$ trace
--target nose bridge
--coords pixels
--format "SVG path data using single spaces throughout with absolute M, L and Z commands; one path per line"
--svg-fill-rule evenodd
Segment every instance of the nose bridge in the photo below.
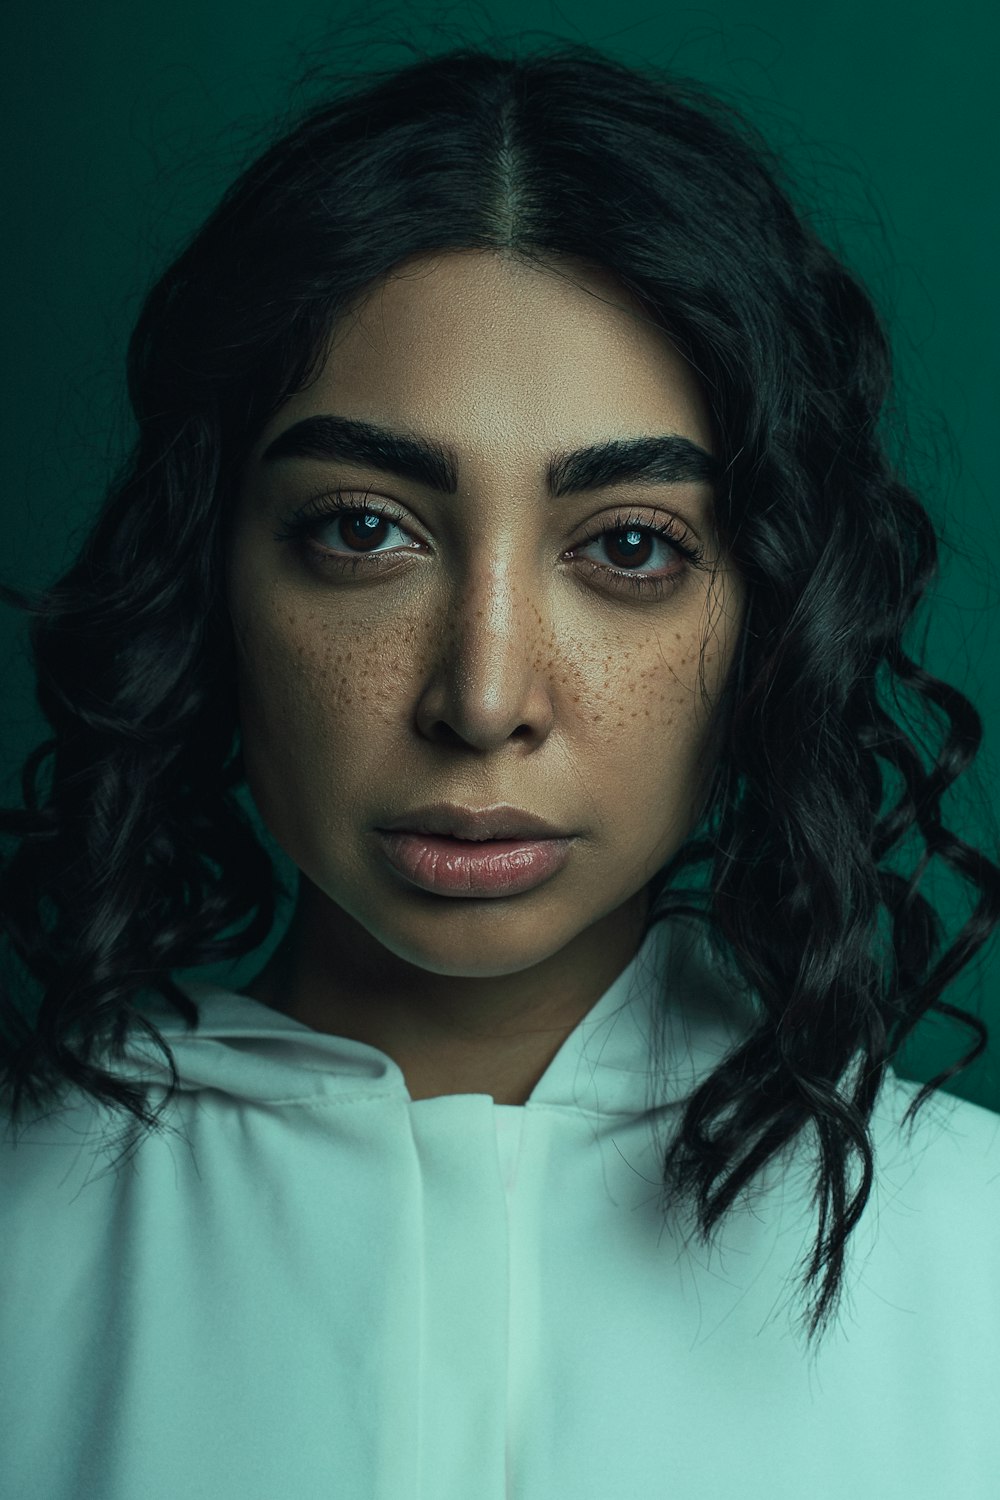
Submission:
M 427 682 L 418 715 L 428 733 L 444 722 L 466 742 L 482 748 L 496 747 L 512 734 L 527 730 L 543 738 L 552 727 L 554 705 L 541 666 L 548 659 L 541 640 L 549 621 L 548 586 L 537 561 L 513 544 L 488 544 L 482 537 L 453 579 L 444 611 L 437 670 Z
M 479 549 L 470 559 L 449 603 L 449 647 L 465 659 L 466 668 L 475 671 L 508 672 L 524 662 L 544 618 L 540 584 L 523 552 L 519 556 L 513 547 Z

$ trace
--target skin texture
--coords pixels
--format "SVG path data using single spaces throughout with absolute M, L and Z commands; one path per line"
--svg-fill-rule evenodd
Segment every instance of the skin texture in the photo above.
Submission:
M 635 954 L 647 908 L 646 884 L 694 828 L 714 760 L 715 702 L 737 648 L 744 603 L 741 581 L 717 550 L 709 484 L 627 484 L 550 499 L 543 477 L 550 454 L 613 438 L 679 433 L 713 451 L 710 411 L 697 379 L 663 332 L 641 321 L 639 305 L 603 268 L 563 261 L 546 270 L 485 251 L 461 251 L 415 258 L 396 267 L 340 320 L 319 379 L 282 405 L 259 436 L 243 472 L 229 558 L 229 603 L 237 651 L 240 716 L 248 783 L 264 823 L 301 872 L 298 902 L 285 938 L 245 992 L 313 1028 L 376 1045 L 399 1064 L 414 1100 L 464 1091 L 522 1104 L 562 1043 Z M 508 801 L 578 834 L 566 866 L 543 884 L 515 897 L 448 898 L 412 887 L 387 863 L 373 829 L 409 809 L 441 799 L 478 807 Z M 309 457 L 260 464 L 268 442 L 301 418 L 323 412 L 380 423 L 450 445 L 458 465 L 458 494 L 448 496 L 376 469 Z M 354 575 L 310 564 L 307 542 L 276 541 L 274 534 L 301 503 L 340 486 L 355 504 L 391 502 L 396 519 L 367 547 L 393 560 Z M 644 523 L 670 522 L 706 548 L 707 563 L 659 598 L 614 586 L 624 510 Z M 314 545 L 350 558 L 357 527 L 331 516 L 314 535 Z M 655 541 L 633 566 L 648 577 L 688 566 L 667 542 Z

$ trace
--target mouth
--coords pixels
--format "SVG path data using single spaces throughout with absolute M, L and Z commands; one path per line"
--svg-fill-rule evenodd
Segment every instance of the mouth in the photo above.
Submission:
M 455 834 L 440 834 L 421 827 L 412 827 L 393 831 L 451 844 L 471 845 L 473 846 L 485 843 L 513 843 L 529 841 L 529 836 L 525 835 L 519 840 L 512 837 L 505 838 L 485 836 L 465 837 Z
M 514 895 L 538 887 L 564 867 L 575 839 L 571 837 L 537 837 L 461 839 L 451 835 L 407 830 L 379 830 L 378 834 L 388 862 L 407 883 L 425 891 L 452 897 L 493 897 Z
M 547 839 L 562 839 L 574 836 L 572 832 L 557 826 L 536 814 L 505 804 L 482 808 L 446 803 L 440 803 L 415 809 L 387 822 L 379 832 L 402 832 L 471 843 L 518 840 L 535 842 Z

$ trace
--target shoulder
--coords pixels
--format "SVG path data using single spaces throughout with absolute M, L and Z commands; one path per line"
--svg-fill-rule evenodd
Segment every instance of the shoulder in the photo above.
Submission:
M 100 1104 L 84 1091 L 74 1088 L 57 1104 L 39 1114 L 14 1121 L 8 1109 L 0 1110 L 0 1212 L 17 1214 L 18 1207 L 31 1208 L 42 1219 L 47 1209 L 60 1211 L 75 1201 L 83 1188 L 88 1190 L 83 1200 L 94 1207 L 113 1193 L 120 1171 L 128 1168 L 143 1134 L 133 1118 Z
M 1000 1286 L 1000 1113 L 939 1089 L 920 1106 L 912 1123 L 903 1118 L 923 1086 L 919 1082 L 901 1078 L 890 1070 L 872 1118 L 876 1179 L 881 1205 L 919 1225 L 920 1234 L 936 1244 L 947 1240 L 950 1251 L 971 1239 L 977 1254 L 984 1255 L 988 1247 L 993 1251 Z
M 913 1147 L 918 1153 L 930 1152 L 934 1160 L 956 1165 L 960 1162 L 973 1171 L 980 1167 L 995 1174 L 1000 1172 L 1000 1113 L 943 1089 L 938 1089 L 919 1106 L 912 1129 Z M 890 1068 L 876 1106 L 875 1117 L 885 1144 L 898 1134 L 905 1140 L 911 1131 L 910 1123 L 903 1124 L 904 1115 L 917 1098 L 923 1086 L 919 1081 L 903 1078 Z

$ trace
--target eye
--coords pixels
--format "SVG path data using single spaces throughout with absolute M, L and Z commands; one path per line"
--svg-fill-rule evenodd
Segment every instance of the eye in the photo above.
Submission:
M 650 582 L 655 581 L 641 570 L 651 566 L 660 577 L 673 577 L 686 571 L 688 566 L 701 560 L 702 550 L 688 540 L 669 522 L 654 522 L 635 516 L 617 516 L 610 526 L 606 524 L 587 541 L 572 551 L 579 553 L 583 547 L 598 548 L 609 561 L 613 571 Z M 665 576 L 662 570 L 672 562 L 674 566 Z
M 367 508 L 345 508 L 328 519 L 327 528 L 333 535 L 335 541 L 340 541 L 348 551 L 360 556 L 374 555 L 371 550 L 390 540 L 393 531 L 405 536 L 400 525 L 383 512 Z
M 603 550 L 610 563 L 580 557 L 606 587 L 659 594 L 679 582 L 703 560 L 704 550 L 680 529 L 680 524 L 666 518 L 654 521 L 632 512 L 620 512 L 602 524 L 566 554 L 571 559 L 581 555 L 585 548 Z M 333 571 L 375 569 L 383 565 L 385 543 L 390 553 L 402 550 L 393 533 L 404 539 L 402 549 L 414 551 L 413 539 L 390 505 L 365 497 L 364 503 L 351 502 L 339 491 L 308 502 L 286 521 L 274 539 L 302 543 L 318 566 Z M 339 547 L 315 541 L 320 531 L 325 531 Z M 652 560 L 654 572 L 645 571 Z
M 365 504 L 351 503 L 339 491 L 309 502 L 284 521 L 282 529 L 274 534 L 276 540 L 305 542 L 314 559 L 324 567 L 364 565 L 369 557 L 376 566 L 382 554 L 374 550 L 391 538 L 393 530 L 404 538 L 409 535 L 389 506 L 365 497 Z M 326 532 L 337 546 L 316 543 L 315 539 L 320 532 Z M 400 543 L 393 541 L 393 551 Z

